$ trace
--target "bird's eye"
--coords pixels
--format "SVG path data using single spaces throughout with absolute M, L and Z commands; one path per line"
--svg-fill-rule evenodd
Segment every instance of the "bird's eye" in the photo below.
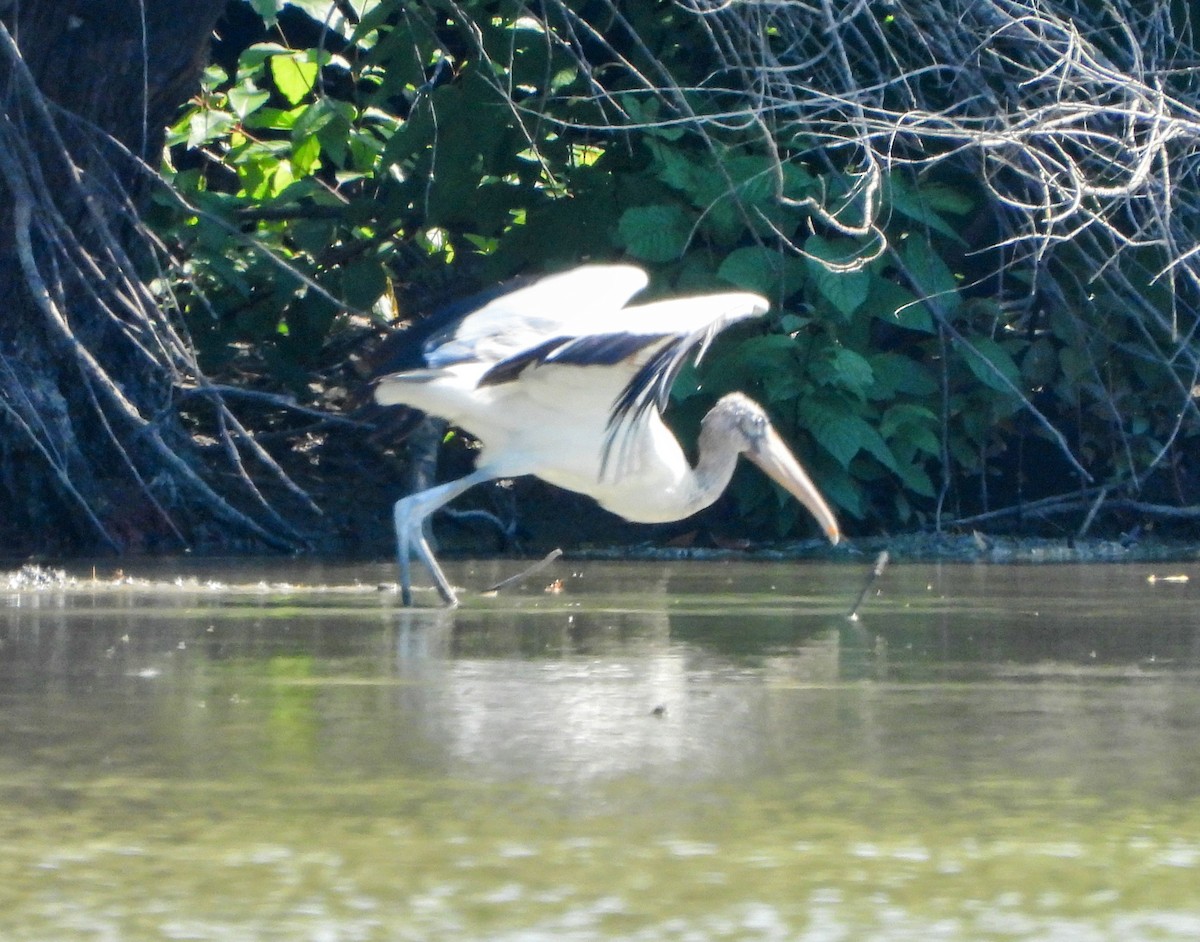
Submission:
M 751 439 L 759 439 L 765 434 L 766 422 L 765 418 L 759 415 L 751 414 L 746 416 L 742 426 L 745 435 Z

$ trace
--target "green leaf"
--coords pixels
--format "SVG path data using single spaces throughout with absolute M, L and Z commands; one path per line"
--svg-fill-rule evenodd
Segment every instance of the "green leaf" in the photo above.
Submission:
M 800 423 L 843 468 L 848 468 L 850 461 L 861 451 L 865 450 L 891 470 L 897 470 L 896 461 L 886 443 L 876 430 L 862 417 L 846 408 L 833 408 L 811 398 L 799 402 Z
M 912 187 L 899 177 L 892 177 L 889 181 L 888 193 L 892 209 L 948 237 L 961 244 L 965 243 L 958 231 L 936 211 L 940 208 L 950 212 L 963 213 L 970 209 L 972 204 L 970 198 L 938 183 Z
M 256 14 L 260 16 L 268 26 L 274 25 L 278 10 L 282 4 L 275 0 L 249 0 L 250 5 Z
M 704 385 L 710 392 L 723 392 L 760 385 L 769 389 L 768 398 L 792 398 L 801 391 L 802 372 L 797 360 L 798 344 L 793 338 L 785 334 L 769 333 L 750 337 L 738 343 L 733 350 L 719 358 L 715 357 L 704 372 Z
M 773 160 L 763 155 L 742 155 L 731 157 L 722 161 L 722 170 L 731 178 L 739 199 L 746 203 L 753 204 L 765 203 L 774 199 L 776 191 L 776 173 Z
M 933 456 L 940 454 L 940 443 L 936 433 L 938 418 L 929 408 L 912 403 L 896 403 L 886 410 L 880 422 L 880 433 L 900 451 L 900 446 L 893 439 L 900 439 L 910 452 L 920 451 Z
M 918 463 L 899 463 L 894 469 L 907 489 L 921 496 L 932 498 L 936 496 L 935 488 L 925 468 Z
M 967 214 L 975 205 L 975 200 L 967 193 L 962 190 L 945 184 L 934 183 L 932 184 L 922 184 L 919 188 L 920 197 L 929 205 L 935 209 L 958 215 Z
M 914 236 L 905 240 L 900 254 L 908 274 L 921 297 L 934 299 L 948 311 L 953 311 L 959 307 L 961 300 L 958 290 L 958 282 L 944 261 L 934 250 L 927 240 Z
M 844 318 L 849 319 L 853 314 L 867 299 L 871 284 L 869 272 L 861 269 L 844 269 L 859 257 L 857 244 L 847 239 L 828 240 L 816 234 L 806 240 L 804 248 L 809 275 L 819 292 Z
M 797 399 L 810 390 L 811 386 L 804 374 L 798 369 L 771 371 L 764 375 L 761 380 L 764 399 L 768 404 L 783 406 Z
M 1063 386 L 1069 390 L 1076 391 L 1084 384 L 1093 379 L 1093 360 L 1087 353 L 1085 349 L 1073 346 L 1068 346 L 1061 349 L 1058 354 L 1059 364 L 1063 379 Z M 1074 401 L 1073 395 L 1068 401 Z
M 228 82 L 229 76 L 227 72 L 219 65 L 212 64 L 206 67 L 203 72 L 201 78 L 201 86 L 206 92 L 214 93 Z
M 286 313 L 286 320 L 281 322 L 281 327 L 286 327 L 286 331 L 281 331 L 287 338 L 287 344 L 280 349 L 297 365 L 314 356 L 321 348 L 338 313 L 337 307 L 316 293 L 311 293 L 291 303 Z
M 1007 350 L 996 341 L 986 337 L 974 337 L 967 343 L 959 345 L 963 358 L 974 375 L 989 388 L 1008 394 L 1012 394 L 1021 388 L 1021 378 L 1019 368 Z
M 783 195 L 790 199 L 801 200 L 811 197 L 819 197 L 823 191 L 823 185 L 821 180 L 814 176 L 802 165 L 790 162 L 782 164 L 783 180 Z
M 718 269 L 717 277 L 735 286 L 769 296 L 788 296 L 800 288 L 800 273 L 780 251 L 762 246 L 752 246 L 736 249 L 727 256 Z
M 289 232 L 289 237 L 295 244 L 298 249 L 315 255 L 320 252 L 327 250 L 334 241 L 335 227 L 331 221 L 325 220 L 301 220 L 293 224 Z
M 309 94 L 315 84 L 318 73 L 318 66 L 306 51 L 271 56 L 269 60 L 271 75 L 276 87 L 291 105 L 295 106 Z
M 189 120 L 188 126 L 187 147 L 193 148 L 226 135 L 236 126 L 237 121 L 233 114 L 221 111 L 203 110 L 193 114 Z
M 881 322 L 924 333 L 935 333 L 935 328 L 932 316 L 927 306 L 907 289 L 889 280 L 872 274 L 869 301 L 871 312 Z
M 631 123 L 640 126 L 637 130 L 650 136 L 670 141 L 676 141 L 683 137 L 686 132 L 685 128 L 677 123 L 660 122 L 661 107 L 658 97 L 645 97 L 642 93 L 632 92 L 619 96 L 619 105 L 629 117 Z
M 263 107 L 248 116 L 244 123 L 247 128 L 291 131 L 297 122 L 308 110 L 307 105 L 287 110 L 283 110 L 271 107 Z
M 290 160 L 291 166 L 297 178 L 310 175 L 319 165 L 319 157 L 321 149 L 319 139 L 314 135 L 303 140 L 292 149 Z
M 660 204 L 630 208 L 621 215 L 618 225 L 618 236 L 621 243 L 632 256 L 650 262 L 663 262 L 672 261 L 682 256 L 689 242 L 692 230 L 692 221 L 682 209 L 676 206 Z
M 248 165 L 240 169 L 241 182 L 246 195 L 254 199 L 275 198 L 296 180 L 289 162 L 262 162 Z
M 229 104 L 233 111 L 239 118 L 244 119 L 266 103 L 270 96 L 269 92 L 259 90 L 249 85 L 240 85 L 229 90 L 228 95 Z
M 1022 358 L 1021 371 L 1026 383 L 1032 388 L 1042 387 L 1052 382 L 1058 374 L 1058 355 L 1054 342 L 1046 337 L 1038 337 L 1030 345 Z
M 366 173 L 372 171 L 378 163 L 385 146 L 372 134 L 352 130 L 345 142 L 350 161 L 351 169 Z
M 331 120 L 319 122 L 316 134 L 327 157 L 339 166 L 345 164 L 350 148 L 350 138 L 358 132 L 353 126 L 353 108 L 350 108 L 350 116 L 338 112 Z M 326 100 L 322 99 L 318 105 Z
M 322 98 L 300 109 L 292 128 L 293 138 L 297 140 L 321 132 L 331 123 L 335 124 L 337 133 L 345 138 L 356 116 L 356 111 L 352 105 L 327 98 Z
M 829 346 L 827 356 L 815 359 L 811 369 L 812 378 L 819 384 L 843 389 L 862 399 L 866 398 L 867 391 L 874 385 L 875 377 L 869 361 L 859 354 L 843 346 Z
M 663 141 L 647 138 L 647 145 L 656 162 L 656 175 L 661 181 L 681 193 L 698 207 L 704 207 L 715 195 L 711 170 L 699 164 L 692 154 Z
M 906 394 L 921 398 L 934 394 L 938 388 L 938 382 L 929 367 L 909 357 L 893 352 L 886 352 L 869 357 L 876 383 L 871 390 L 872 399 L 888 401 L 900 394 Z
M 288 0 L 288 5 L 302 10 L 324 28 L 329 28 L 346 37 L 356 32 L 358 19 L 364 17 L 381 4 L 382 0 L 353 0 L 349 4 L 333 2 L 329 0 Z M 350 23 L 340 12 L 348 6 L 357 14 L 355 23 Z
M 787 312 L 779 316 L 778 323 L 779 329 L 785 333 L 789 334 L 793 334 L 805 328 L 812 322 L 811 318 L 801 316 L 791 312 Z
M 293 54 L 281 44 L 270 42 L 252 44 L 240 53 L 238 61 L 237 80 L 243 82 L 252 77 L 262 76 L 263 68 L 271 58 L 277 55 L 288 55 Z
M 344 266 L 342 273 L 342 297 L 349 306 L 362 310 L 367 310 L 371 308 L 387 288 L 387 275 L 381 263 L 374 259 L 361 259 Z

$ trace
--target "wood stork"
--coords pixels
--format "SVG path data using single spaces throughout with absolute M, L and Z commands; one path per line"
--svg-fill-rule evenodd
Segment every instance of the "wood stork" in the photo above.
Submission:
M 630 265 L 588 265 L 544 278 L 492 300 L 429 339 L 423 348 L 426 367 L 386 375 L 377 384 L 374 397 L 382 405 L 403 404 L 446 419 L 481 441 L 476 469 L 464 477 L 402 498 L 393 507 L 403 603 L 411 606 L 410 556 L 415 552 L 431 573 L 443 600 L 450 606 L 458 601 L 427 543 L 423 525 L 433 512 L 479 482 L 528 474 L 595 499 L 603 507 L 633 522 L 664 522 L 682 519 L 714 503 L 730 481 L 739 453 L 746 456 L 811 511 L 832 543 L 840 538 L 836 518 L 814 484 L 771 425 L 763 408 L 739 392 L 724 396 L 703 418 L 694 468 L 661 416 L 677 373 L 694 349 L 698 360 L 716 334 L 734 322 L 764 314 L 770 305 L 754 293 L 720 293 L 626 306 L 649 282 L 644 271 Z

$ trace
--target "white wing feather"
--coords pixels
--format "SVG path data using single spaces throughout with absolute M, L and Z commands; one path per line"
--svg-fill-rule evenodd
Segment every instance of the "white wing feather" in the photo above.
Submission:
M 641 269 L 626 265 L 588 265 L 540 279 L 535 283 L 500 296 L 464 318 L 456 327 L 452 336 L 426 354 L 428 365 L 434 367 L 465 361 L 498 362 L 557 336 L 572 337 L 607 330 L 607 320 L 648 284 L 648 277 Z

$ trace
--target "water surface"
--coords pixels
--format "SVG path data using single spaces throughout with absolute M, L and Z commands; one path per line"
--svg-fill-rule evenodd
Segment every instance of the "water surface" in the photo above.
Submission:
M 1146 578 L 1200 572 L 1186 566 L 892 566 L 854 623 L 845 620 L 867 566 L 779 563 L 560 562 L 521 589 L 489 599 L 468 592 L 459 610 L 405 610 L 377 584 L 394 578 L 387 566 L 185 562 L 128 568 L 140 581 L 117 584 L 80 566 L 76 586 L 0 592 L 0 935 L 4 940 L 927 940 L 1145 940 L 1200 939 L 1200 583 Z M 508 575 L 511 563 L 451 564 L 455 584 L 479 588 Z

